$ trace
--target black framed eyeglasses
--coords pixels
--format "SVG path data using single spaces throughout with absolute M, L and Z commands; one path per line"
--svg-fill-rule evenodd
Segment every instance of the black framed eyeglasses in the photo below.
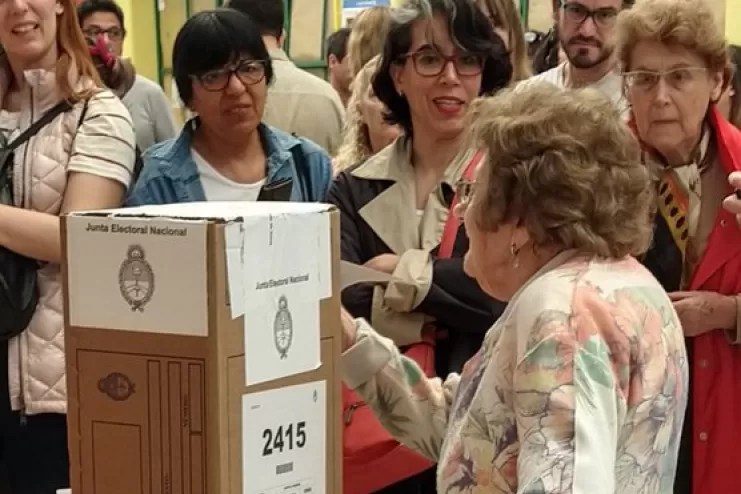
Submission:
M 435 50 L 423 50 L 404 55 L 402 59 L 411 59 L 416 72 L 421 76 L 426 77 L 436 77 L 442 74 L 448 64 L 452 63 L 458 75 L 464 77 L 476 76 L 482 73 L 484 62 L 484 57 L 474 54 L 458 54 L 450 56 L 446 56 Z
M 102 35 L 106 35 L 109 39 L 117 41 L 122 39 L 125 36 L 126 32 L 125 30 L 119 27 L 102 28 L 98 26 L 90 26 L 83 31 L 85 36 L 91 39 L 96 39 Z
M 229 67 L 209 71 L 192 77 L 198 81 L 205 90 L 213 92 L 223 91 L 228 85 L 234 75 L 243 85 L 254 85 L 260 83 L 266 77 L 266 68 L 267 62 L 262 60 L 245 60 Z
M 619 13 L 618 9 L 612 8 L 602 8 L 593 10 L 588 8 L 580 3 L 576 2 L 566 2 L 562 4 L 565 20 L 572 24 L 580 25 L 590 18 L 594 21 L 595 25 L 601 27 L 609 27 L 613 26 Z

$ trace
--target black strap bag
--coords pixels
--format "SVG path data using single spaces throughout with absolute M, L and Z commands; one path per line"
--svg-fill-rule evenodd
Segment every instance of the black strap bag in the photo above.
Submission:
M 28 326 L 35 312 L 39 297 L 37 277 L 38 261 L 25 257 L 0 245 L 0 341 L 6 341 L 22 333 Z M 42 116 L 12 142 L 8 142 L 5 136 L 0 135 L 0 203 L 10 206 L 14 205 L 12 168 L 14 151 L 36 134 L 56 117 L 72 108 L 69 102 L 62 101 Z

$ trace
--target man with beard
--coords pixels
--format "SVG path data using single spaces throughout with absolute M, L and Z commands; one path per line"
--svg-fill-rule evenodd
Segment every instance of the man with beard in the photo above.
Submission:
M 589 86 L 602 91 L 613 100 L 627 119 L 628 109 L 622 90 L 622 79 L 617 70 L 614 54 L 614 25 L 620 11 L 633 5 L 635 0 L 564 0 L 554 2 L 554 16 L 560 44 L 566 57 L 566 61 L 551 69 L 532 77 L 528 81 L 545 81 L 561 87 L 584 87 Z

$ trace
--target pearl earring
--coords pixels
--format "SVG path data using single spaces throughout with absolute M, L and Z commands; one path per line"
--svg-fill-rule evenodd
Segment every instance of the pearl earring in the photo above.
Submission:
M 511 255 L 513 258 L 513 266 L 515 269 L 519 268 L 520 263 L 519 262 L 519 256 L 518 258 L 519 249 L 514 242 L 511 245 Z

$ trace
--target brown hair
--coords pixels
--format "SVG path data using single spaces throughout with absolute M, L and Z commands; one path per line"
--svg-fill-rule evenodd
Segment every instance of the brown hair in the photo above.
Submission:
M 529 78 L 532 74 L 531 63 L 528 56 L 528 47 L 525 37 L 525 33 L 521 18 L 517 8 L 513 0 L 484 0 L 487 12 L 495 27 L 506 30 L 509 34 L 509 38 L 508 42 L 510 53 L 510 57 L 513 69 L 512 81 L 515 82 Z
M 595 89 L 570 90 L 557 88 L 549 83 L 535 83 L 499 92 L 495 97 L 476 100 L 469 115 L 471 144 L 485 153 L 487 157 L 479 171 L 480 188 L 475 192 L 472 206 L 476 221 L 482 229 L 494 231 L 504 222 L 517 221 L 527 228 L 536 246 L 554 246 L 585 251 L 602 257 L 617 258 L 644 253 L 650 247 L 655 196 L 648 169 L 642 163 L 639 145 L 632 133 L 622 122 L 614 104 Z
M 58 58 L 56 69 L 57 84 L 60 92 L 63 97 L 73 102 L 88 98 L 98 88 L 103 86 L 96 68 L 89 53 L 88 43 L 83 34 L 78 21 L 75 0 L 58 0 L 63 7 L 63 12 L 57 17 L 57 36 Z M 84 84 L 86 80 L 92 83 L 94 87 Z M 73 77 L 69 77 L 72 70 L 76 72 Z
M 713 13 L 704 0 L 652 0 L 637 3 L 632 8 L 624 10 L 619 14 L 616 27 L 617 41 L 616 49 L 618 58 L 624 71 L 631 71 L 631 57 L 636 46 L 641 42 L 650 41 L 669 46 L 684 48 L 702 58 L 711 71 L 727 71 L 728 63 L 727 43 Z
M 363 10 L 353 21 L 352 28 L 348 42 L 347 51 L 352 78 L 354 78 L 371 59 L 381 54 L 392 23 L 390 7 L 380 6 Z

